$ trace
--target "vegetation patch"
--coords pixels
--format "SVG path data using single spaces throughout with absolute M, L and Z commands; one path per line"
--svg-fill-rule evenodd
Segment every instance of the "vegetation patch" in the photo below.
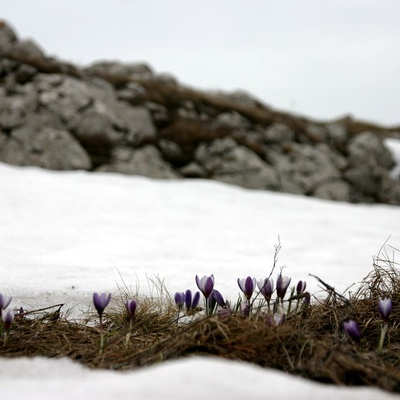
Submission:
M 251 277 L 238 279 L 238 285 L 244 296 L 234 304 L 224 300 L 223 295 L 214 288 L 214 276 L 195 277 L 199 292 L 183 291 L 172 296 L 166 291 L 162 281 L 153 282 L 158 290 L 156 297 L 142 297 L 133 293 L 125 284 L 118 291 L 117 307 L 107 310 L 111 294 L 94 294 L 92 311 L 80 322 L 69 321 L 62 313 L 62 304 L 31 311 L 10 309 L 10 299 L 0 295 L 2 312 L 0 357 L 36 356 L 51 357 L 67 357 L 88 367 L 118 370 L 131 370 L 169 360 L 196 355 L 205 355 L 243 361 L 279 370 L 320 382 L 339 385 L 362 385 L 378 387 L 393 392 L 400 392 L 400 275 L 397 263 L 385 252 L 374 259 L 373 270 L 366 276 L 358 290 L 352 294 L 341 294 L 320 278 L 316 277 L 324 291 L 324 296 L 315 297 L 306 291 L 306 281 L 301 281 L 291 288 L 291 279 L 278 272 L 276 285 L 273 277 L 280 245 L 276 249 L 274 265 L 269 276 L 259 281 Z

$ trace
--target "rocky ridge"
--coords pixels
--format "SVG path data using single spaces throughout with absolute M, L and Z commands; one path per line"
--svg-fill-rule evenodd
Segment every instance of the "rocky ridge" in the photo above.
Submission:
M 206 93 L 183 86 L 168 74 L 157 74 L 147 64 L 124 64 L 116 62 L 100 62 L 87 67 L 78 67 L 47 56 L 39 46 L 31 40 L 20 40 L 9 24 L 0 20 L 0 161 L 14 165 L 35 166 L 56 170 L 86 170 L 141 175 L 161 179 L 198 178 L 213 179 L 251 189 L 265 189 L 299 194 L 337 201 L 400 204 L 400 181 L 389 173 L 395 163 L 383 140 L 387 136 L 400 136 L 400 127 L 390 129 L 348 118 L 326 122 L 320 122 L 273 110 L 246 93 Z

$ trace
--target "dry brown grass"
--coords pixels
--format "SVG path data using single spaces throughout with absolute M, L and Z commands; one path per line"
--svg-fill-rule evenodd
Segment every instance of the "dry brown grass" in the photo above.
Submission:
M 8 342 L 0 348 L 0 357 L 36 356 L 55 357 L 68 357 L 91 368 L 102 368 L 118 370 L 128 370 L 169 360 L 194 355 L 209 355 L 253 363 L 263 367 L 278 369 L 316 381 L 341 385 L 361 385 L 374 386 L 400 393 L 400 346 L 399 331 L 400 309 L 400 275 L 397 264 L 386 256 L 375 260 L 373 271 L 365 278 L 359 290 L 353 296 L 343 297 L 327 285 L 325 299 L 314 299 L 311 305 L 305 306 L 290 314 L 282 326 L 270 326 L 266 321 L 267 315 L 266 310 L 259 309 L 248 317 L 238 314 L 230 316 L 214 315 L 210 317 L 203 316 L 201 311 L 190 317 L 177 319 L 177 311 L 168 296 L 162 296 L 162 302 L 154 298 L 142 299 L 137 313 L 130 328 L 121 300 L 121 308 L 105 315 L 105 346 L 103 354 L 99 352 L 100 335 L 96 316 L 92 313 L 85 322 L 76 323 L 63 319 L 54 318 L 54 309 L 31 317 L 29 313 L 17 317 L 11 329 Z M 379 298 L 390 296 L 394 304 L 387 337 L 383 351 L 378 353 L 377 348 L 382 320 L 376 307 Z M 342 323 L 349 319 L 357 320 L 362 330 L 361 340 L 356 343 L 349 339 L 342 330 Z

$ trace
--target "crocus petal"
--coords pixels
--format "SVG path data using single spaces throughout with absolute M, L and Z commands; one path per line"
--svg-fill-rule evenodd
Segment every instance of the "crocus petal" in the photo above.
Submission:
M 385 298 L 383 299 L 379 299 L 378 306 L 379 311 L 384 321 L 388 321 L 390 313 L 391 313 L 392 309 L 392 302 L 389 298 Z
M 304 281 L 300 280 L 297 285 L 296 289 L 297 295 L 299 295 L 303 293 L 304 293 L 304 292 L 306 288 L 306 281 Z
M 238 278 L 237 282 L 241 290 L 244 294 L 247 299 L 250 299 L 254 291 L 256 285 L 256 281 L 255 278 L 251 278 L 249 275 L 247 278 L 242 279 Z
M 246 295 L 247 297 L 251 297 L 254 291 L 255 287 L 255 279 L 254 279 L 249 276 L 246 278 L 245 285 Z
M 212 293 L 213 300 L 214 299 L 217 303 L 217 304 L 221 306 L 221 307 L 225 307 L 226 303 L 222 295 L 219 291 L 214 289 Z
M 184 303 L 184 299 L 185 297 L 183 292 L 176 292 L 174 298 L 176 305 L 179 305 L 177 306 L 182 307 Z
M 111 297 L 111 294 L 102 293 L 100 296 L 98 293 L 94 293 L 93 296 L 93 302 L 96 309 L 99 315 L 101 316 L 104 310 L 107 306 L 110 301 Z
M 272 294 L 274 290 L 274 282 L 272 278 L 266 278 L 263 280 L 261 280 L 257 282 L 258 287 L 261 293 L 268 302 L 271 298 Z
M 276 286 L 277 294 L 278 298 L 279 298 L 283 299 L 290 284 L 291 280 L 291 278 L 285 276 L 284 278 L 281 273 L 278 277 Z
M 11 302 L 12 298 L 12 297 L 7 298 L 7 297 L 0 293 L 0 311 L 7 308 Z
M 133 318 L 134 317 L 137 305 L 136 301 L 133 299 L 126 301 L 126 307 L 128 314 L 129 318 Z
M 203 293 L 204 297 L 208 298 L 210 295 L 213 289 L 214 285 L 214 276 L 213 274 L 210 276 L 204 276 L 200 279 L 196 274 L 196 283 L 200 291 Z
M 193 297 L 191 308 L 194 309 L 196 308 L 199 302 L 200 298 L 200 293 L 198 290 Z
M 185 305 L 187 310 L 190 310 L 192 305 L 192 293 L 190 289 L 188 289 L 185 294 Z
M 350 321 L 346 321 L 343 323 L 343 327 L 347 335 L 353 339 L 353 340 L 357 341 L 360 339 L 361 333 L 359 326 L 356 321 L 352 320 L 348 320 Z
M 239 278 L 238 277 L 237 282 L 241 291 L 244 293 L 245 291 L 244 279 Z

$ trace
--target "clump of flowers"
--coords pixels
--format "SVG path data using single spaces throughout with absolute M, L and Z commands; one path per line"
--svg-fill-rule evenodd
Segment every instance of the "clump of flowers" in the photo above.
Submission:
M 198 290 L 194 295 L 193 297 L 192 292 L 189 288 L 186 292 L 179 292 L 175 293 L 174 299 L 177 306 L 178 306 L 178 310 L 180 310 L 181 310 L 185 307 L 187 313 L 191 313 L 195 311 L 197 308 L 200 298 L 200 293 Z M 178 311 L 178 315 L 179 315 L 179 311 Z

